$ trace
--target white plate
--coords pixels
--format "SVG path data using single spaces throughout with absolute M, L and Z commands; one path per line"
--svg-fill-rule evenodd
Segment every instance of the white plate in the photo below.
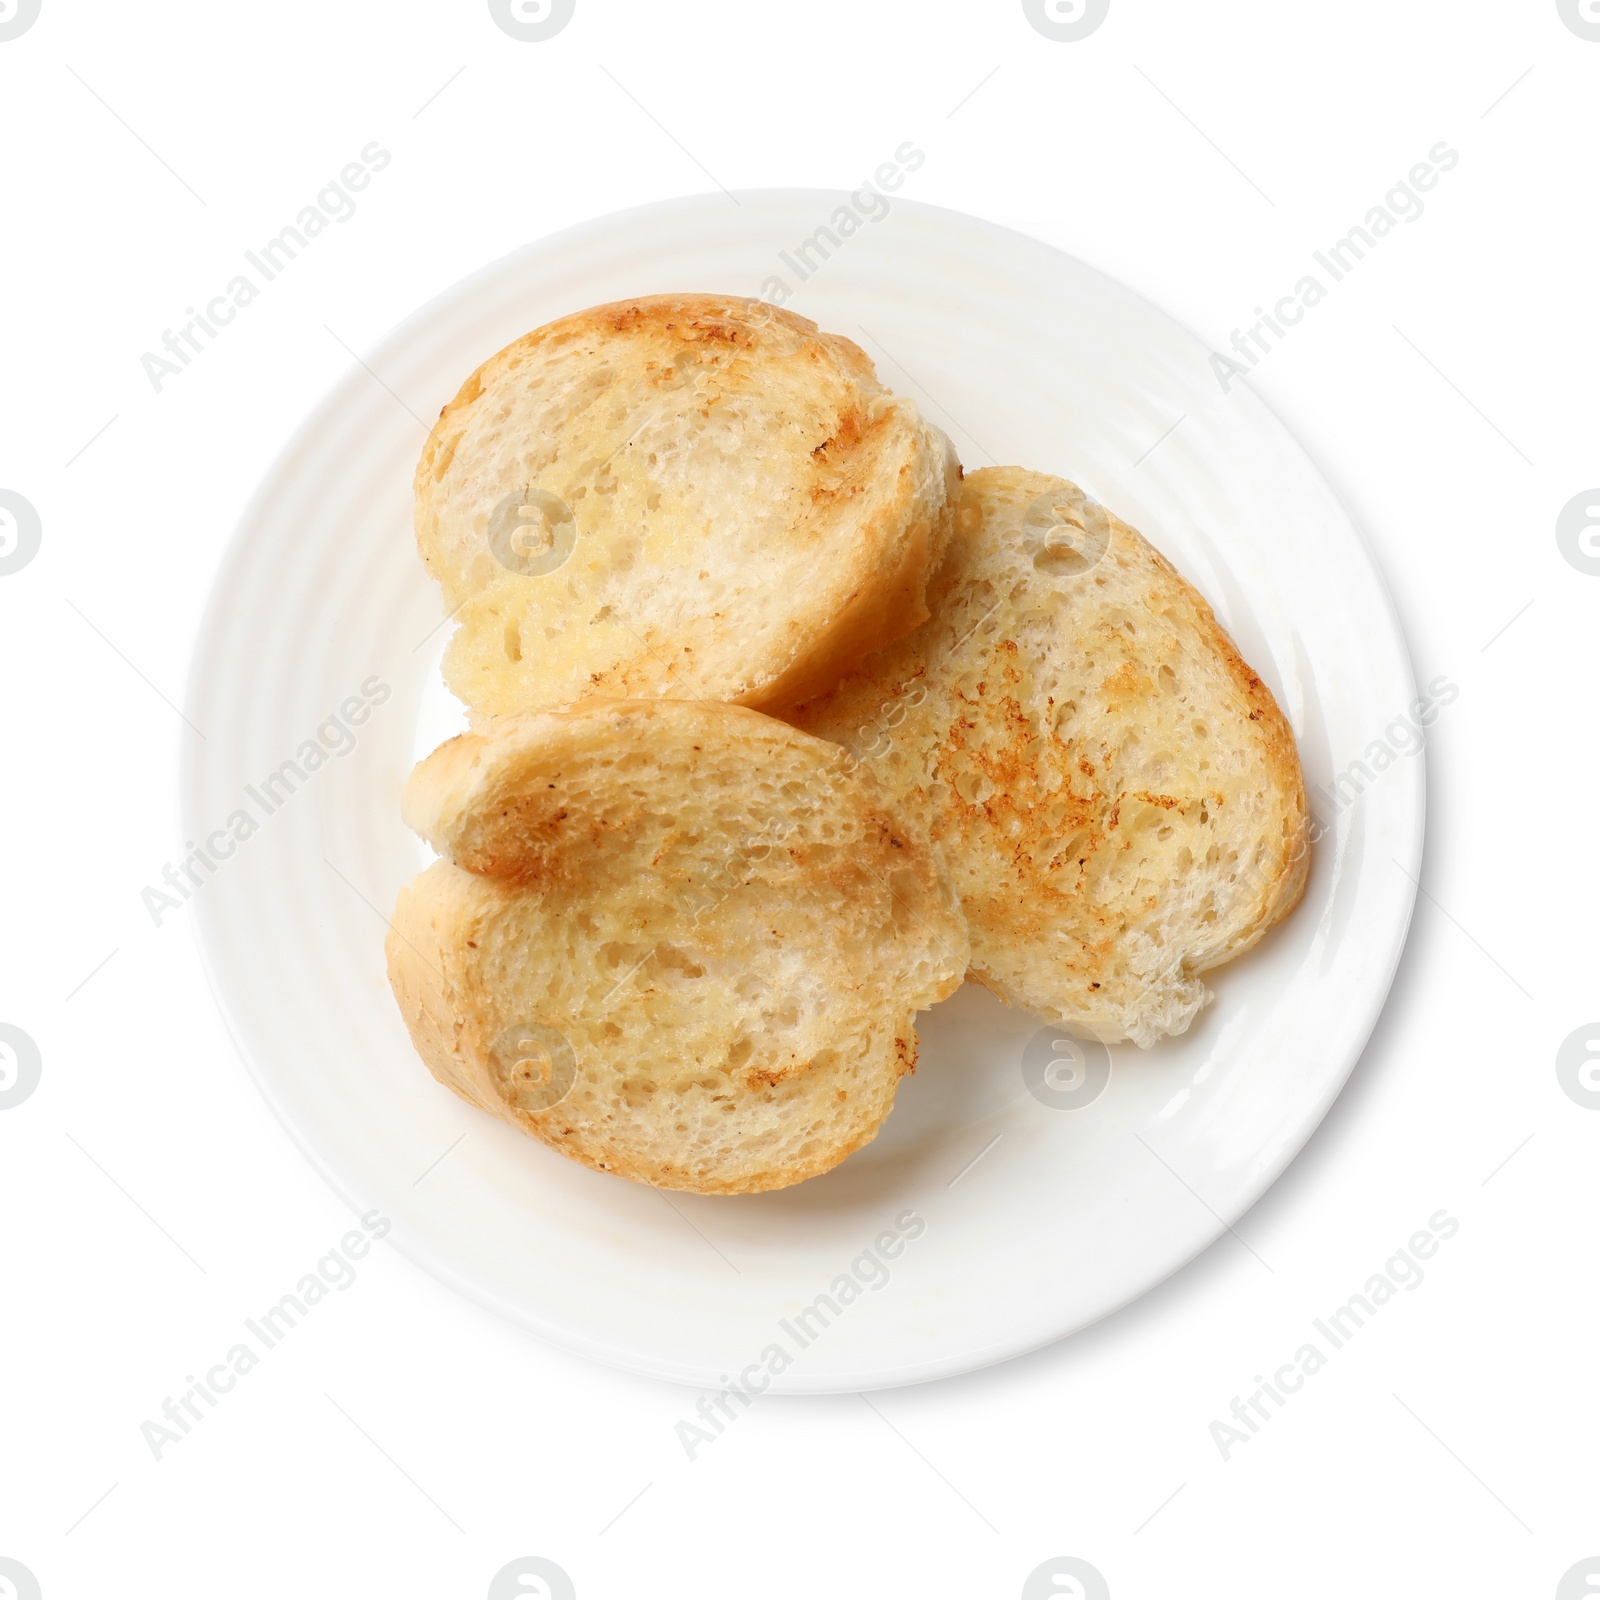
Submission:
M 471 369 L 518 334 L 561 314 L 628 294 L 691 289 L 756 294 L 786 279 L 793 307 L 864 345 L 886 380 L 949 432 L 967 464 L 1016 463 L 1069 475 L 1151 537 L 1204 592 L 1292 720 L 1314 786 L 1362 755 L 1416 696 L 1401 633 L 1368 553 L 1325 481 L 1269 411 L 1239 384 L 1224 395 L 1196 338 L 1128 290 L 1043 244 L 972 218 L 907 202 L 847 235 L 802 283 L 794 252 L 849 199 L 829 192 L 785 191 L 682 199 L 602 219 L 524 249 L 441 296 L 386 340 L 317 409 L 266 479 L 223 561 L 192 665 L 182 779 L 187 836 L 201 843 L 241 810 L 258 826 L 194 897 L 195 925 L 217 996 L 261 1091 L 312 1161 L 354 1206 L 383 1209 L 404 1251 L 448 1283 L 559 1345 L 636 1371 L 713 1388 L 741 1372 L 785 1392 L 830 1392 L 909 1383 L 991 1364 L 1079 1329 L 1150 1288 L 1202 1250 L 1261 1194 L 1302 1146 L 1345 1081 L 1378 1015 L 1402 948 L 1421 851 L 1423 762 L 1403 757 L 1337 816 L 1325 803 L 1306 903 L 1253 954 L 1210 977 L 1217 997 L 1187 1036 L 1147 1052 L 1119 1048 L 1110 1088 L 1086 1110 L 1051 1110 L 1028 1092 L 1019 1060 L 1037 1025 L 970 986 L 922 1020 L 922 1059 L 878 1141 L 827 1176 L 777 1194 L 729 1199 L 668 1195 L 586 1170 L 465 1105 L 432 1080 L 412 1050 L 384 980 L 383 920 L 425 853 L 398 821 L 398 794 L 413 760 L 460 722 L 438 684 L 442 606 L 411 542 L 409 483 L 428 423 Z M 347 741 L 328 716 L 373 679 L 353 752 L 330 757 L 268 815 L 249 791 L 319 736 L 326 751 Z M 843 1274 L 835 1318 L 795 1319 Z M 888 1264 L 862 1254 L 906 1212 Z

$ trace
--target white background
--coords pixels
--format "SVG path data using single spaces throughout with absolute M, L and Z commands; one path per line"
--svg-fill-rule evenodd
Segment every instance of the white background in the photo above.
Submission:
M 515 43 L 478 3 L 119 6 L 46 0 L 38 23 L 1 47 L 0 483 L 38 508 L 43 549 L 0 585 L 7 886 L 0 921 L 0 1017 L 38 1042 L 42 1083 L 0 1122 L 0 1555 L 26 1564 L 48 1600 L 83 1595 L 479 1596 L 515 1556 L 558 1561 L 582 1598 L 1014 1595 L 1047 1557 L 1092 1561 L 1116 1596 L 1555 1595 L 1563 1572 L 1600 1551 L 1595 1249 L 1600 1116 L 1563 1094 L 1553 1068 L 1560 1041 L 1596 1018 L 1595 647 L 1600 581 L 1561 559 L 1553 532 L 1560 507 L 1600 481 L 1595 183 L 1600 56 L 1545 0 L 1429 6 L 1120 0 L 1090 39 L 1050 42 L 1017 5 L 587 1 L 552 41 Z M 1350 508 L 1391 584 L 1421 684 L 1445 673 L 1461 690 L 1430 731 L 1425 889 L 1391 1000 L 1347 1091 L 1284 1180 L 1204 1257 L 1131 1308 L 1065 1343 L 991 1371 L 873 1399 L 766 1400 L 691 1464 L 673 1434 L 695 1396 L 554 1354 L 439 1286 L 386 1246 L 160 1463 L 139 1430 L 352 1224 L 268 1113 L 224 1034 L 180 914 L 155 930 L 138 896 L 176 854 L 177 712 L 195 623 L 240 507 L 300 418 L 363 350 L 434 293 L 521 243 L 606 211 L 717 186 L 855 186 L 909 138 L 928 153 L 902 192 L 1028 231 L 1125 280 L 1220 348 L 1443 139 L 1461 163 L 1249 380 L 1295 430 Z M 159 395 L 139 361 L 372 139 L 394 155 L 358 203 Z M 1461 1223 L 1416 1290 L 1398 1295 L 1268 1426 L 1224 1461 L 1208 1429 L 1441 1207 Z

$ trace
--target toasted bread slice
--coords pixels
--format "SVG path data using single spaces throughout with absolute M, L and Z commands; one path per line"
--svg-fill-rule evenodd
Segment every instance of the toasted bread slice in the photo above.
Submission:
M 460 623 L 445 657 L 445 678 L 476 715 L 553 707 L 591 697 L 719 699 L 770 710 L 820 692 L 868 654 L 926 619 L 925 587 L 952 530 L 959 467 L 947 438 L 878 382 L 868 357 L 851 342 L 759 301 L 716 295 L 666 295 L 601 306 L 538 328 L 484 363 L 443 411 L 417 465 L 415 507 L 418 547 Z
M 390 981 L 418 1051 L 438 1079 L 467 1100 L 592 1167 L 660 1187 L 724 1194 L 776 1189 L 826 1171 L 873 1138 L 917 1052 L 913 1015 L 957 988 L 969 959 L 964 920 L 935 853 L 891 812 L 871 774 L 840 748 L 751 710 L 705 702 L 594 702 L 566 711 L 521 713 L 445 743 L 414 771 L 404 798 L 406 820 L 444 855 L 402 891 L 387 945 Z
M 792 718 L 798 725 L 848 746 L 871 765 L 895 800 L 942 845 L 969 921 L 974 976 L 1008 1001 L 1105 1039 L 1145 1044 L 1185 1029 L 1209 995 L 1197 975 L 1246 950 L 1299 900 L 1307 873 L 1307 808 L 1295 741 L 1269 690 L 1245 663 L 1201 596 L 1143 538 L 1067 481 L 1014 468 L 992 468 L 968 477 L 955 541 L 929 592 L 934 618 Z

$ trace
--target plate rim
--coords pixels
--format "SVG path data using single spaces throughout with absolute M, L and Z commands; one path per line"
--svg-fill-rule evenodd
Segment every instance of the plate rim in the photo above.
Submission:
M 808 1377 L 803 1365 L 771 1385 L 770 1393 L 824 1395 L 919 1385 L 982 1370 L 1057 1344 L 1117 1314 L 1197 1261 L 1266 1195 L 1301 1154 L 1351 1079 L 1389 1002 L 1415 912 L 1426 842 L 1426 747 L 1404 769 L 1406 791 L 1391 802 L 1405 832 L 1394 844 L 1406 880 L 1381 962 L 1372 961 L 1365 1004 L 1329 1062 L 1324 1092 L 1286 1127 L 1279 1154 L 1240 1180 L 1196 1237 L 1175 1241 L 1155 1274 L 1116 1301 L 1071 1324 L 887 1368 Z M 278 448 L 248 497 L 213 566 L 193 636 L 183 702 L 186 716 L 179 752 L 179 816 L 188 838 L 201 823 L 204 747 L 192 731 L 217 633 L 226 625 L 226 581 L 242 559 L 249 529 L 270 502 L 293 461 L 316 440 L 319 420 L 360 384 L 360 366 L 342 373 L 323 391 Z M 477 1305 L 567 1353 L 643 1376 L 693 1387 L 705 1387 L 704 1377 L 672 1359 L 594 1339 L 511 1303 L 424 1237 L 396 1227 L 389 1238 L 416 1266 Z M 564 243 L 726 198 L 717 191 L 694 191 L 594 215 L 523 243 L 438 290 L 370 345 L 364 358 L 378 364 L 451 304 L 511 270 L 519 258 L 559 250 Z M 230 1040 L 259 1093 L 296 1148 L 334 1192 L 359 1215 L 364 1201 L 334 1155 L 291 1111 L 270 1073 L 257 1061 L 213 944 L 211 901 L 200 896 L 187 919 L 207 982 Z M 1416 670 L 1394 596 L 1370 540 L 1315 455 L 1258 392 L 1244 384 L 1251 401 L 1303 458 L 1329 496 L 1362 558 L 1407 680 L 1409 705 L 1417 696 Z M 1058 257 L 1105 282 L 1199 347 L 1206 343 L 1186 323 L 1122 280 L 1049 241 L 972 213 L 897 196 L 890 208 L 917 211 Z M 757 203 L 807 197 L 821 204 L 848 201 L 848 191 L 802 186 L 777 186 L 733 191 Z

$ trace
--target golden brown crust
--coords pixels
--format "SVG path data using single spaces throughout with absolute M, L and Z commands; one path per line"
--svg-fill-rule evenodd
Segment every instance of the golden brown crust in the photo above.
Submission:
M 1197 593 L 1147 541 L 1065 481 L 1006 467 L 971 474 L 956 535 L 930 590 L 933 619 L 792 716 L 799 726 L 847 744 L 874 767 L 890 792 L 944 847 L 974 939 L 971 978 L 1052 1020 L 1143 1043 L 1186 1027 L 1206 996 L 1197 974 L 1246 950 L 1301 897 L 1307 870 L 1305 792 L 1292 735 L 1272 696 Z
M 1169 579 L 1176 596 L 1191 606 L 1196 634 L 1225 670 L 1249 707 L 1247 719 L 1254 724 L 1268 781 L 1283 803 L 1283 833 L 1275 870 L 1262 879 L 1254 908 L 1243 917 L 1244 928 L 1226 948 L 1191 970 L 1209 970 L 1253 948 L 1267 930 L 1290 913 L 1303 897 L 1309 872 L 1309 808 L 1301 763 L 1293 731 L 1271 691 L 1246 661 L 1206 600 L 1154 546 L 1112 514 L 1109 519 L 1124 537 L 1137 541 L 1153 564 Z
M 914 1012 L 954 992 L 968 961 L 964 922 L 935 852 L 889 809 L 873 777 L 838 748 L 751 710 L 708 703 L 604 702 L 507 718 L 441 746 L 414 774 L 405 797 L 406 818 L 445 855 L 401 893 L 387 947 L 391 985 L 418 1051 L 438 1079 L 470 1102 L 589 1166 L 647 1183 L 705 1193 L 744 1193 L 782 1187 L 826 1171 L 874 1137 L 915 1057 Z M 571 1051 L 573 1079 L 555 1104 L 530 1103 L 504 1051 L 516 1029 Z
M 925 584 L 950 535 L 959 467 L 945 437 L 880 384 L 861 349 L 784 310 L 735 296 L 660 295 L 596 307 L 534 330 L 487 360 L 443 409 L 414 474 L 417 544 L 460 624 L 446 659 L 446 678 L 479 716 L 597 696 L 711 698 L 769 709 L 820 692 L 869 653 L 925 619 Z M 535 487 L 571 507 L 577 547 L 559 567 L 532 575 L 508 570 L 491 555 L 490 518 L 510 495 Z

